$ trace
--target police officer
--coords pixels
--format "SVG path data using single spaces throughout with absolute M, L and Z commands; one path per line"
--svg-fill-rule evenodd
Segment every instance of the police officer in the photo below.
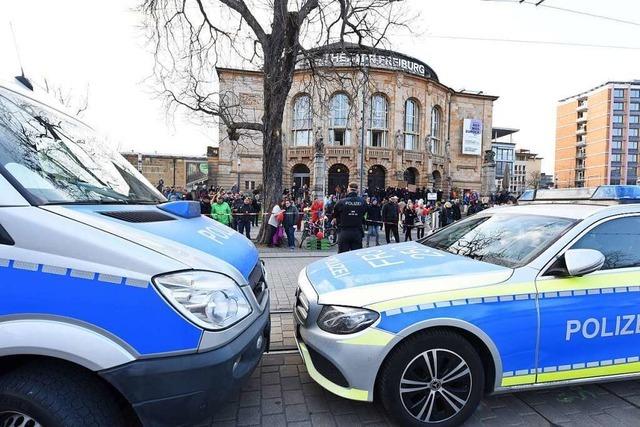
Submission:
M 364 217 L 366 210 L 365 200 L 357 195 L 358 185 L 354 183 L 350 183 L 348 188 L 348 192 L 347 196 L 336 203 L 333 212 L 333 224 L 337 223 L 339 232 L 338 237 L 338 253 L 340 253 L 362 248 L 363 228 Z

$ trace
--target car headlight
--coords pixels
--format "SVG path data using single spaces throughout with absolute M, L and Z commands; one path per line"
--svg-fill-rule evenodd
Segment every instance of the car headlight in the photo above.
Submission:
M 376 321 L 380 315 L 377 312 L 362 308 L 345 307 L 337 306 L 324 306 L 320 314 L 317 322 L 319 327 L 324 331 L 335 334 L 352 334 L 364 330 Z
M 205 329 L 216 330 L 223 329 L 236 323 L 249 315 L 253 309 L 238 284 L 230 278 L 221 274 L 203 271 L 189 271 L 155 277 L 153 281 L 157 288 L 168 301 L 181 313 L 188 319 L 200 327 Z

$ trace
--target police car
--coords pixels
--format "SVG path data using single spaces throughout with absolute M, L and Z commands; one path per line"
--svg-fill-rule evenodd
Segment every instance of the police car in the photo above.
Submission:
M 640 203 L 640 186 L 603 186 L 596 189 L 554 190 L 524 193 L 520 205 L 489 209 L 444 228 L 422 240 L 350 252 L 315 262 L 300 273 L 295 309 L 297 345 L 312 378 L 325 388 L 342 397 L 363 401 L 378 400 L 403 425 L 458 426 L 473 413 L 483 395 L 524 389 L 628 378 L 640 374 Z
M 169 202 L 120 155 L 110 150 L 91 128 L 71 117 L 31 89 L 28 81 L 21 77 L 22 85 L 15 81 L 0 85 L 0 426 L 48 426 L 193 425 L 206 418 L 254 371 L 269 341 L 269 297 L 263 268 L 254 245 L 240 234 L 201 215 L 198 202 Z

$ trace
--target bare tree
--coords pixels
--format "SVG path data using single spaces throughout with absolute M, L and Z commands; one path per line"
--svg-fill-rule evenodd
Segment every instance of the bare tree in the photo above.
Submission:
M 43 82 L 43 87 L 44 91 L 52 96 L 69 110 L 73 114 L 77 117 L 81 117 L 88 107 L 89 91 L 88 85 L 82 93 L 78 94 L 69 89 L 65 89 L 50 82 L 45 78 Z
M 282 168 L 283 146 L 282 124 L 287 97 L 292 86 L 295 67 L 303 61 L 311 71 L 310 83 L 320 75 L 316 69 L 324 47 L 333 44 L 345 45 L 352 43 L 362 46 L 380 47 L 386 42 L 389 31 L 405 24 L 409 15 L 399 4 L 399 0 L 143 0 L 140 10 L 144 13 L 146 25 L 155 56 L 154 74 L 168 103 L 169 111 L 182 107 L 212 123 L 225 124 L 230 141 L 237 143 L 243 135 L 255 138 L 261 136 L 263 153 L 263 204 L 268 208 L 274 205 L 282 195 Z M 240 66 L 256 69 L 263 73 L 263 107 L 260 117 L 245 109 L 233 94 L 216 92 L 216 85 L 213 80 L 214 68 L 220 64 Z
M 531 171 L 526 179 L 525 186 L 525 188 L 538 189 L 539 189 L 541 181 L 541 173 L 538 171 Z

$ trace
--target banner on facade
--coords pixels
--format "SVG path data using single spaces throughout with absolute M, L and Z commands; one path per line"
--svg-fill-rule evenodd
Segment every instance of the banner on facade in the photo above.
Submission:
M 427 193 L 427 200 L 430 201 L 437 201 L 437 193 Z
M 205 161 L 185 161 L 186 171 L 186 182 L 187 186 L 191 186 L 202 183 L 207 181 L 208 175 L 208 163 Z
M 462 154 L 480 156 L 482 152 L 482 138 L 483 124 L 481 120 L 475 119 L 464 119 L 463 124 L 462 147 Z

